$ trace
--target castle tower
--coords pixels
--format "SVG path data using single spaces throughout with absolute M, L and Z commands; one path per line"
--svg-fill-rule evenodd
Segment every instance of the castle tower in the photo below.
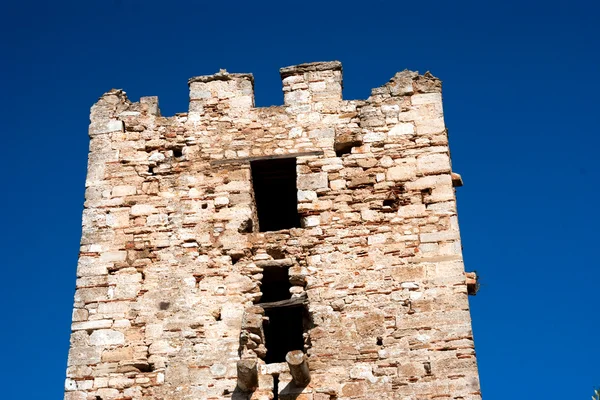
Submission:
M 253 76 L 222 72 L 190 79 L 190 112 L 161 117 L 157 97 L 145 97 L 133 104 L 122 90 L 110 90 L 91 108 L 90 147 L 81 243 L 66 384 L 65 400 L 313 399 L 451 399 L 472 400 L 481 399 L 467 296 L 476 290 L 476 278 L 464 272 L 454 189 L 461 177 L 452 173 L 439 79 L 403 70 L 364 100 L 342 100 L 342 70 L 340 62 L 302 64 L 281 69 L 285 105 L 263 108 L 254 107 Z

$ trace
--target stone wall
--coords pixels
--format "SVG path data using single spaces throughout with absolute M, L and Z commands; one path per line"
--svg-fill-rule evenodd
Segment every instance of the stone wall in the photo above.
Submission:
M 461 180 L 452 172 L 442 108 L 441 82 L 432 76 L 403 70 L 363 101 L 342 100 L 342 70 L 339 62 L 305 64 L 281 69 L 285 105 L 255 109 L 252 75 L 220 73 L 190 79 L 190 112 L 161 117 L 157 97 L 143 97 L 132 104 L 122 90 L 110 90 L 91 108 L 90 146 L 85 205 L 66 385 L 65 400 L 154 399 L 386 399 L 481 399 L 480 394 L 453 186 Z M 262 358 L 268 346 L 262 335 L 261 281 L 265 265 L 288 265 L 293 298 L 305 300 L 310 319 L 303 335 L 311 379 L 307 386 L 295 386 L 286 363 L 265 364 Z M 259 232 L 250 165 L 253 159 L 287 157 L 297 157 L 298 210 L 303 227 L 271 232 Z M 258 362 L 258 386 L 247 392 L 238 387 L 238 360 L 242 359 Z

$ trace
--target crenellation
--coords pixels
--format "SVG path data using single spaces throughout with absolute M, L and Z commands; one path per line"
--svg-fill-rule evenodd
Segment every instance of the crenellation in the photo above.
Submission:
M 122 90 L 110 90 L 91 108 L 90 150 L 65 399 L 156 399 L 222 398 L 269 399 L 278 396 L 317 400 L 337 398 L 480 399 L 467 295 L 477 292 L 477 275 L 465 274 L 456 208 L 455 189 L 463 180 L 452 170 L 442 106 L 441 82 L 431 75 L 402 70 L 365 100 L 342 100 L 342 66 L 339 62 L 301 64 L 280 69 L 284 95 L 283 106 L 254 107 L 253 75 L 226 73 L 190 78 L 190 112 L 163 118 L 156 97 L 144 97 L 132 104 Z M 289 203 L 296 222 L 278 231 L 263 230 L 265 214 L 277 222 L 289 217 Z M 269 293 L 269 278 L 286 288 L 279 294 Z M 271 354 L 280 346 L 287 350 L 278 358 Z M 257 162 L 271 163 L 269 168 L 258 169 Z

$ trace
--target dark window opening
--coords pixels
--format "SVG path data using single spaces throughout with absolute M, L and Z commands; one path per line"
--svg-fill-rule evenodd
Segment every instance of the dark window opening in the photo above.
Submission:
M 337 157 L 341 157 L 346 154 L 350 154 L 353 147 L 357 147 L 362 146 L 362 140 L 358 136 L 354 134 L 347 133 L 343 134 L 337 135 L 335 140 L 334 147 L 335 152 Z
M 296 164 L 296 158 L 283 158 L 270 160 L 257 160 L 251 162 L 252 177 L 260 232 L 271 231 L 300 227 L 300 218 L 297 209 Z
M 173 155 L 175 158 L 179 158 L 183 156 L 183 153 L 182 148 L 173 148 Z
M 351 149 L 357 145 L 360 145 L 360 143 L 356 143 L 352 142 L 350 143 L 344 143 L 336 144 L 335 147 L 336 157 L 341 157 L 346 154 L 351 154 Z
M 285 258 L 285 254 L 284 251 L 279 248 L 268 248 L 267 250 L 266 248 L 266 253 L 274 259 L 276 260 Z
M 265 310 L 265 315 L 269 319 L 263 323 L 267 352 L 265 359 L 265 363 L 276 363 L 285 362 L 285 356 L 289 351 L 298 350 L 304 350 L 303 327 L 303 322 L 306 313 L 306 309 L 303 305 L 296 307 L 288 307 L 274 308 Z
M 265 267 L 263 270 L 263 275 L 261 289 L 262 295 L 260 301 L 262 303 L 266 303 L 290 299 L 291 295 L 290 291 L 291 285 L 289 278 L 288 268 L 276 266 L 274 267 Z
M 149 363 L 139 362 L 132 365 L 139 370 L 141 372 L 153 372 L 155 369 L 155 367 L 153 363 Z

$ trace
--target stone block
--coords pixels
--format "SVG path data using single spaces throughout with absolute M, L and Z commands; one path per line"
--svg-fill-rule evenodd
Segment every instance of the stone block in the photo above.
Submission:
M 298 175 L 297 180 L 297 188 L 301 190 L 315 190 L 328 188 L 328 177 L 326 172 L 321 172 L 317 173 L 311 173 Z
M 124 344 L 125 340 L 125 337 L 123 333 L 114 330 L 106 329 L 101 329 L 93 331 L 90 337 L 90 344 L 97 346 L 108 346 L 113 345 Z
M 427 154 L 417 157 L 417 168 L 418 172 L 425 175 L 446 173 L 451 171 L 450 163 L 450 159 L 448 154 L 442 153 L 435 153 L 431 154 Z
M 408 122 L 401 122 L 392 127 L 389 131 L 388 134 L 389 137 L 401 136 L 406 135 L 411 135 L 415 133 L 415 129 L 413 124 Z
M 134 216 L 143 216 L 157 213 L 158 212 L 155 206 L 146 204 L 136 204 L 131 207 L 131 215 Z
M 411 158 L 412 159 L 402 159 L 401 164 L 387 169 L 386 174 L 386 179 L 390 181 L 405 181 L 412 180 L 416 175 L 417 169 L 415 160 Z

